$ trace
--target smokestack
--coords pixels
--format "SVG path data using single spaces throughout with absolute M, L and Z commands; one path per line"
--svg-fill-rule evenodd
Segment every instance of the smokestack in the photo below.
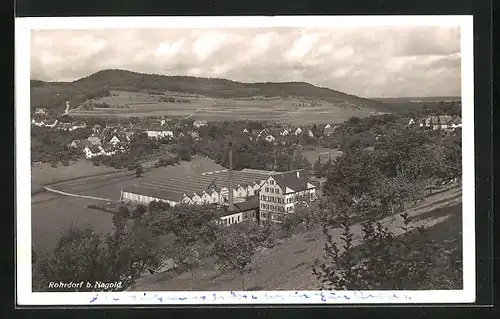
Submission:
M 229 146 L 229 160 L 228 179 L 228 189 L 229 193 L 228 195 L 229 207 L 229 211 L 233 211 L 234 210 L 233 185 L 233 175 L 232 156 L 232 144 L 230 141 Z

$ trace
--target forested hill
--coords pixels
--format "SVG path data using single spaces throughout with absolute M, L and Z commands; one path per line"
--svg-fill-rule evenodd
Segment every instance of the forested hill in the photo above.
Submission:
M 185 76 L 168 76 L 152 74 L 143 74 L 122 70 L 102 70 L 87 77 L 71 82 L 46 82 L 35 80 L 31 80 L 31 87 L 32 107 L 59 107 L 69 100 L 75 104 L 82 103 L 88 97 L 99 94 L 100 90 L 142 91 L 153 94 L 160 94 L 166 91 L 196 94 L 214 98 L 287 97 L 298 97 L 307 99 L 322 100 L 342 104 L 347 104 L 357 107 L 364 107 L 384 111 L 394 111 L 391 107 L 381 102 L 358 97 L 326 88 L 321 88 L 304 82 L 268 83 L 245 83 L 215 78 L 205 78 Z

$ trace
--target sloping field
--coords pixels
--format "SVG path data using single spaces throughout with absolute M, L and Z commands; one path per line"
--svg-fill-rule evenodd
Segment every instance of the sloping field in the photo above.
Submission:
M 122 170 L 101 166 L 94 166 L 91 161 L 83 160 L 79 160 L 75 162 L 71 162 L 69 166 L 58 165 L 56 168 L 51 167 L 49 163 L 44 163 L 37 165 L 32 165 L 31 168 L 32 191 L 37 189 L 45 185 L 56 183 L 63 181 L 75 179 L 83 177 L 118 172 Z
M 103 102 L 116 107 L 104 108 L 96 108 L 92 110 L 75 109 L 70 114 L 74 116 L 111 116 L 134 117 L 157 116 L 184 117 L 196 110 L 195 119 L 214 121 L 245 119 L 252 120 L 270 120 L 284 123 L 295 124 L 330 123 L 339 123 L 353 116 L 363 117 L 375 114 L 375 111 L 367 108 L 360 108 L 347 102 L 340 102 L 336 103 L 324 102 L 319 106 L 298 106 L 300 101 L 295 99 L 226 99 L 202 97 L 181 97 L 190 103 L 168 103 L 159 101 L 160 95 L 119 91 L 112 91 L 114 95 L 94 100 L 99 103 Z
M 245 276 L 247 290 L 317 290 L 319 286 L 318 280 L 312 273 L 313 261 L 323 256 L 323 236 L 319 230 L 295 235 L 290 239 L 285 240 L 274 248 L 263 250 L 256 255 L 252 266 L 254 270 Z M 165 273 L 147 277 L 141 279 L 128 290 L 137 291 L 165 291 L 188 290 L 210 291 L 225 290 L 241 290 L 241 279 L 237 273 L 222 274 L 218 271 L 213 269 L 213 262 L 207 261 L 204 267 L 196 271 L 197 283 L 193 286 L 190 273 L 176 275 Z M 461 231 L 461 216 L 462 212 L 461 199 L 461 188 L 454 188 L 428 198 L 420 205 L 410 211 L 410 215 L 414 217 L 413 226 L 424 225 L 431 228 L 431 234 L 445 238 Z M 352 226 L 355 244 L 359 243 L 362 234 L 360 224 Z M 391 226 L 391 230 L 397 234 L 401 233 L 399 220 Z M 334 229 L 331 234 L 336 238 L 340 238 L 340 229 Z M 391 222 L 392 216 L 381 220 L 385 222 Z
M 319 156 L 322 163 L 326 162 L 329 158 L 334 159 L 337 157 L 342 155 L 342 151 L 336 150 L 338 149 L 334 149 L 319 147 L 317 147 L 312 150 L 307 150 L 303 151 L 303 154 L 310 163 L 313 164 L 317 161 L 318 157 Z
M 61 230 L 66 228 L 73 224 L 81 227 L 89 225 L 99 232 L 108 232 L 112 230 L 111 215 L 107 213 L 93 210 L 88 208 L 88 204 L 100 204 L 101 202 L 89 199 L 70 197 L 58 194 L 45 192 L 31 196 L 31 217 L 32 241 L 37 250 L 53 249 Z M 134 171 L 125 171 L 96 176 L 78 178 L 54 184 L 50 187 L 65 192 L 87 196 L 101 197 L 119 200 L 121 189 L 150 179 L 159 180 L 173 178 L 180 179 L 184 176 L 191 174 L 200 175 L 205 172 L 219 170 L 224 168 L 208 159 L 195 156 L 191 162 L 182 162 L 178 165 L 160 168 L 154 168 L 150 171 L 146 172 L 142 178 L 136 178 Z

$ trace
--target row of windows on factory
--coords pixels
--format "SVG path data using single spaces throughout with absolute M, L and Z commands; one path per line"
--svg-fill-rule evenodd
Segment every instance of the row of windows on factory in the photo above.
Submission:
M 283 198 L 261 195 L 261 200 L 266 201 L 278 203 L 284 204 L 285 202 Z
M 275 213 L 262 212 L 261 214 L 261 218 L 266 219 L 268 219 L 275 220 L 280 222 L 284 220 L 283 214 Z
M 219 224 L 226 225 L 230 225 L 241 222 L 242 220 L 242 216 L 240 215 L 236 216 L 234 216 L 227 218 L 221 219 L 221 222 L 220 220 Z M 243 215 L 243 220 L 245 220 L 251 218 L 255 218 L 255 211 L 252 211 L 248 212 L 244 212 Z
M 274 211 L 285 212 L 285 208 L 282 206 L 266 204 L 262 203 L 261 205 L 261 209 L 264 209 Z M 292 207 L 288 207 L 290 208 L 287 208 L 287 211 L 291 211 Z
M 265 192 L 275 193 L 276 194 L 280 194 L 280 189 L 278 188 L 272 188 L 266 187 L 265 190 Z

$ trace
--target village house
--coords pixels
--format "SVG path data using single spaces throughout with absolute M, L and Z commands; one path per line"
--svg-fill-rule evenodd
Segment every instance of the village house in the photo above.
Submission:
M 93 134 L 86 139 L 93 145 L 99 145 L 101 144 L 101 140 L 97 135 Z
M 275 141 L 275 137 L 271 134 L 267 134 L 269 135 L 266 135 L 264 139 L 268 142 L 270 143 Z
M 82 128 L 86 128 L 87 126 L 86 122 L 77 122 L 73 123 L 69 129 L 69 131 L 72 131 L 77 130 Z
M 45 126 L 45 124 L 44 120 L 42 120 L 39 122 L 34 119 L 32 119 L 31 123 L 36 126 L 40 127 Z
M 462 126 L 462 121 L 461 117 L 458 116 L 456 117 L 452 120 L 450 124 L 451 128 L 451 129 L 455 130 L 453 129 L 461 128 Z
M 430 116 L 426 118 L 425 117 L 424 124 L 420 126 L 424 126 L 433 130 L 443 129 L 444 130 L 453 130 L 454 128 L 455 119 L 452 116 L 448 115 L 440 115 L 438 116 Z M 459 122 L 461 123 L 461 119 Z
M 114 146 L 118 143 L 120 143 L 120 141 L 117 137 L 116 135 L 112 135 L 114 136 L 110 139 L 109 143 L 113 145 Z
M 244 128 L 242 132 L 246 134 L 250 133 L 248 132 L 250 131 L 246 128 Z
M 83 153 L 84 153 L 86 158 L 89 159 L 90 159 L 96 156 L 101 155 L 101 149 L 96 145 L 90 144 L 92 145 L 87 146 L 83 149 Z
M 73 140 L 69 145 L 69 147 L 74 148 L 85 148 L 86 146 L 93 145 L 87 140 Z
M 323 131 L 323 135 L 328 137 L 334 134 L 335 131 L 337 127 L 335 126 L 333 127 L 329 124 L 327 124 L 324 129 Z
M 294 134 L 297 136 L 301 134 L 302 134 L 303 130 L 299 127 L 295 130 Z
M 283 128 L 283 129 L 280 133 L 281 136 L 287 136 L 291 133 L 290 132 L 287 128 Z
M 188 134 L 193 138 L 197 140 L 199 139 L 199 133 L 197 131 L 191 130 L 193 131 L 188 131 Z
M 314 137 L 314 135 L 312 131 L 310 130 L 308 130 L 307 133 L 308 136 L 312 138 Z
M 34 113 L 34 114 L 39 115 L 46 115 L 48 114 L 46 109 L 44 108 L 36 108 L 35 112 Z
M 260 207 L 260 220 L 270 220 L 276 222 L 282 222 L 285 214 L 289 213 L 293 213 L 295 204 L 300 196 L 307 196 L 311 199 L 315 199 L 315 185 L 309 182 L 307 176 L 303 170 L 299 170 L 272 175 L 264 182 L 259 191 Z
M 193 126 L 197 127 L 198 128 L 205 126 L 207 126 L 208 125 L 206 120 L 198 120 L 193 122 Z
M 133 131 L 125 131 L 124 134 L 126 140 L 129 141 L 130 141 L 131 137 L 136 133 Z
M 173 137 L 173 132 L 171 128 L 167 125 L 165 120 L 163 118 L 160 123 L 152 123 L 146 132 L 149 138 L 153 138 L 157 139 L 158 138 Z
M 93 126 L 92 129 L 93 133 L 96 134 L 100 134 L 102 133 L 102 129 L 101 125 L 97 124 Z

